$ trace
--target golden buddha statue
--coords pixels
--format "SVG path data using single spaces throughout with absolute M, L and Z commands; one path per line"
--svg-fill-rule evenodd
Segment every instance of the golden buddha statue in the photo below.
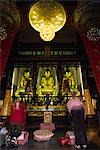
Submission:
M 48 94 L 51 95 L 56 95 L 55 83 L 54 78 L 51 74 L 51 71 L 49 69 L 45 69 L 44 74 L 41 79 L 39 87 L 37 87 L 37 94 L 40 96 Z
M 63 77 L 62 84 L 62 95 L 65 95 L 72 91 L 76 90 L 77 88 L 74 78 L 74 77 L 71 71 L 69 71 L 65 73 Z
M 64 77 L 66 81 L 67 79 L 69 83 L 69 85 L 70 90 L 73 90 L 75 87 L 75 82 L 72 72 L 68 71 L 70 72 L 66 72 Z
M 17 96 L 21 94 L 19 93 L 30 94 L 32 95 L 33 93 L 32 94 L 32 89 L 31 85 L 32 79 L 30 75 L 30 72 L 29 71 L 25 71 L 22 76 L 21 81 L 20 79 L 20 83 L 15 93 L 15 96 L 19 97 Z

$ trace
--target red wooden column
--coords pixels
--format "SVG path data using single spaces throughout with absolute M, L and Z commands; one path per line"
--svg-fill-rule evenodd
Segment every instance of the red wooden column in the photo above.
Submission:
M 0 82 L 1 80 L 3 75 L 6 65 L 10 52 L 12 45 L 14 40 L 15 34 L 10 34 L 12 35 L 8 35 L 8 36 L 5 40 L 1 41 L 1 47 L 0 60 Z
M 86 51 L 88 55 L 89 60 L 92 67 L 93 73 L 95 78 L 96 84 L 98 90 L 99 96 L 100 94 L 100 46 L 99 42 L 97 42 L 99 43 L 90 41 L 84 37 L 82 37 L 84 46 L 85 46 Z

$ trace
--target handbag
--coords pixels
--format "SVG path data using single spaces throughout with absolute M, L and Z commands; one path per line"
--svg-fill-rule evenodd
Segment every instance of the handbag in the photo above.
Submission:
M 67 134 L 65 137 L 58 138 L 60 139 L 58 140 L 60 145 L 71 144 L 70 142 L 70 138 Z

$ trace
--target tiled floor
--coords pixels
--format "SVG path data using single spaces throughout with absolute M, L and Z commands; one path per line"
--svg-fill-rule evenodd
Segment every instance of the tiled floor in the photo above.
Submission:
M 0 149 L 4 150 L 2 149 L 6 150 L 10 149 L 15 150 L 74 150 L 74 147 L 69 145 L 60 146 L 58 142 L 58 139 L 63 136 L 64 136 L 67 130 L 68 130 L 67 127 L 65 128 L 60 128 L 55 130 L 54 133 L 55 133 L 51 140 L 50 141 L 46 141 L 38 142 L 33 140 L 33 136 L 32 132 L 37 129 L 31 129 L 31 130 L 29 129 L 30 136 L 29 137 L 29 142 L 26 144 L 22 146 L 19 146 L 15 148 L 11 148 L 5 147 L 0 148 Z M 97 125 L 93 125 L 95 126 L 91 126 L 87 127 L 87 135 L 89 140 L 88 149 L 93 150 L 100 150 L 100 137 L 98 135 L 99 126 Z

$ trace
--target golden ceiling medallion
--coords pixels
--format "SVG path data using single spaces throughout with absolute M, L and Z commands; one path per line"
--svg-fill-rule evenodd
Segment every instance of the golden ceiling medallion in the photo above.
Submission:
M 29 11 L 29 22 L 34 29 L 39 32 L 40 32 L 40 37 L 45 41 L 50 41 L 54 38 L 55 34 L 55 32 L 59 31 L 65 24 L 66 20 L 66 14 L 64 9 L 62 5 L 61 5 L 57 2 L 54 0 L 39 0 L 39 1 L 32 5 Z

